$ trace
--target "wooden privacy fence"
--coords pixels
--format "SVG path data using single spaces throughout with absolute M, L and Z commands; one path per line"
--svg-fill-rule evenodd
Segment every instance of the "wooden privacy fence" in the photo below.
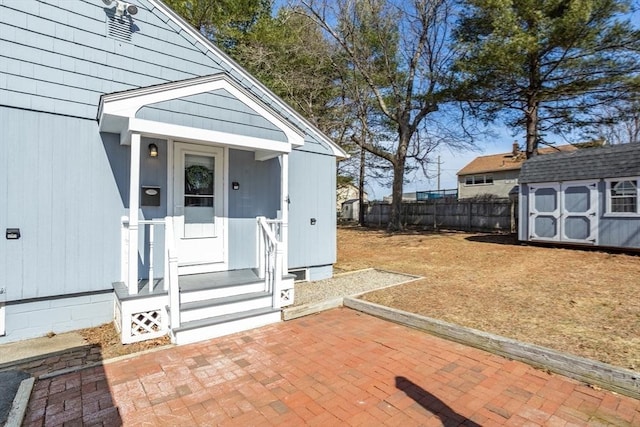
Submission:
M 517 209 L 516 202 L 507 199 L 489 200 L 476 200 L 437 199 L 417 202 L 402 202 L 401 223 L 411 226 L 417 226 L 432 229 L 445 229 L 467 231 L 515 232 L 517 228 Z M 367 225 L 385 226 L 389 221 L 391 205 L 386 203 L 373 203 L 366 205 L 365 220 Z

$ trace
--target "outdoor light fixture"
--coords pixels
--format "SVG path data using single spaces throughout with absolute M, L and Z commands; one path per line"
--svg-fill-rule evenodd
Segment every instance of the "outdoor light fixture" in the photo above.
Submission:
M 121 17 L 126 14 L 130 15 L 134 15 L 138 13 L 138 8 L 134 5 L 125 2 L 120 0 L 102 0 L 105 5 L 110 6 L 115 2 L 116 4 L 114 13 L 116 17 L 122 18 Z
M 158 155 L 158 148 L 156 144 L 152 143 L 148 145 L 149 151 L 149 156 L 152 157 L 157 157 Z

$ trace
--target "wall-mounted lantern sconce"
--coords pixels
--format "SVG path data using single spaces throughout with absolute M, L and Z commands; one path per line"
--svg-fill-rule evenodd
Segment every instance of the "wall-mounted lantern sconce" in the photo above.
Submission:
M 232 182 L 232 189 L 235 190 L 239 190 L 240 186 L 239 182 L 234 182 L 236 181 Z
M 149 156 L 152 157 L 157 157 L 158 155 L 158 148 L 156 144 L 152 143 L 148 145 L 149 151 Z

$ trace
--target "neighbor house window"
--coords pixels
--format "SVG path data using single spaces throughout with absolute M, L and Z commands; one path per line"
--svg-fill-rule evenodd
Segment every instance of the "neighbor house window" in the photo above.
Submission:
M 622 179 L 618 180 L 607 180 L 607 190 L 608 212 L 610 213 L 629 214 L 639 214 L 640 212 L 638 202 L 639 198 L 638 179 Z
M 465 177 L 465 185 L 474 185 L 493 184 L 493 179 L 492 175 L 488 175 L 484 174 L 485 175 L 470 175 Z

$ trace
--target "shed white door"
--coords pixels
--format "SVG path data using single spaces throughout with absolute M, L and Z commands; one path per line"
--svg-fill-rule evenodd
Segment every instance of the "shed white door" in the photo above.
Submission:
M 598 201 L 597 182 L 585 182 L 583 183 L 567 183 L 562 185 L 561 201 L 562 211 L 561 221 L 562 241 L 595 244 L 597 237 L 598 226 L 597 205 Z
M 174 191 L 173 195 L 176 242 L 178 251 L 180 274 L 200 273 L 221 270 L 225 257 L 225 233 L 223 215 L 223 149 L 184 143 L 174 143 Z
M 530 211 L 529 220 L 530 239 L 535 240 L 558 241 L 560 238 L 560 202 L 559 198 L 560 188 L 559 184 L 541 184 L 543 185 L 529 186 L 530 191 L 529 198 L 529 207 Z
M 598 229 L 597 205 L 598 203 L 597 182 L 571 182 L 559 184 L 555 183 L 531 185 L 529 197 L 529 227 L 531 240 L 557 241 L 579 243 L 596 244 Z

